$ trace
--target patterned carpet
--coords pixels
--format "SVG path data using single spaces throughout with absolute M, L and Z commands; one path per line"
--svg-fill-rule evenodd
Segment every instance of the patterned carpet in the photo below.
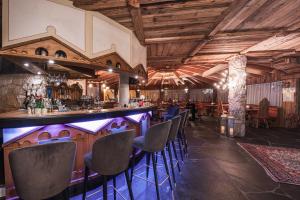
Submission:
M 291 184 L 300 185 L 300 149 L 287 148 L 279 147 L 273 147 L 261 145 L 257 145 L 245 143 L 238 143 L 241 147 L 253 157 L 265 170 L 270 177 L 276 182 L 286 183 Z

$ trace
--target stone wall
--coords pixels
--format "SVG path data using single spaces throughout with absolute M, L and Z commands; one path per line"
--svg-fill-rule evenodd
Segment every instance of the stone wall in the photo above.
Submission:
M 39 95 L 45 96 L 45 86 L 46 82 L 44 77 L 40 75 L 24 74 L 6 74 L 4 75 L 0 75 L 0 112 L 5 112 L 19 109 L 21 107 L 26 96 L 26 91 L 29 95 L 30 93 L 34 94 L 36 93 Z

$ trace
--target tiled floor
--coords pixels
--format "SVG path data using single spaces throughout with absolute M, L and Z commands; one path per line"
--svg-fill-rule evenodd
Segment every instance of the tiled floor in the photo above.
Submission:
M 189 155 L 181 165 L 182 171 L 181 176 L 176 169 L 176 178 L 177 182 L 175 190 L 171 192 L 168 182 L 164 183 L 160 191 L 162 200 L 174 199 L 185 200 L 300 200 L 300 186 L 275 183 L 268 177 L 263 169 L 246 153 L 237 145 L 235 139 L 220 137 L 216 131 L 215 121 L 207 121 L 201 122 L 191 123 L 187 131 L 189 143 Z M 300 133 L 295 130 L 275 129 L 256 129 L 248 128 L 246 138 L 242 139 L 244 141 L 262 144 L 285 146 L 300 148 Z M 156 199 L 155 187 L 153 184 L 134 178 L 133 185 L 133 192 L 136 200 L 149 200 Z M 127 188 L 123 176 L 118 177 L 118 185 L 123 195 L 128 199 Z M 98 199 L 102 197 L 101 191 L 87 199 Z M 81 199 L 81 195 L 71 198 L 75 200 Z M 163 168 L 160 168 L 159 174 L 165 174 Z M 100 190 L 97 189 L 89 192 L 89 194 Z M 110 193 L 109 199 L 113 199 L 112 192 Z M 144 176 L 143 170 L 137 172 Z M 149 175 L 153 180 L 153 173 Z M 140 164 L 144 164 L 144 159 Z M 119 196 L 118 199 L 123 199 Z

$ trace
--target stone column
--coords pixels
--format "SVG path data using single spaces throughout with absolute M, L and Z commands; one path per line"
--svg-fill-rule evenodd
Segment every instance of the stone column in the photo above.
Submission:
M 229 106 L 229 115 L 233 117 L 234 117 L 234 129 L 233 127 L 234 133 L 233 131 L 234 136 L 238 136 L 241 137 L 245 136 L 245 130 L 246 98 L 246 66 L 247 60 L 246 56 L 242 55 L 237 55 L 230 59 L 229 64 L 228 86 L 229 90 L 228 98 Z
M 129 101 L 129 76 L 125 74 L 120 74 L 119 87 L 119 102 L 120 106 L 124 106 L 124 104 L 128 105 Z

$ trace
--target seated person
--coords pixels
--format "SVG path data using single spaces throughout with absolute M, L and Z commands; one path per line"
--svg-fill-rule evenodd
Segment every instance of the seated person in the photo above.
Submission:
M 171 119 L 177 115 L 179 114 L 179 107 L 177 105 L 171 104 L 167 109 L 167 113 L 163 116 L 164 120 L 165 121 Z

